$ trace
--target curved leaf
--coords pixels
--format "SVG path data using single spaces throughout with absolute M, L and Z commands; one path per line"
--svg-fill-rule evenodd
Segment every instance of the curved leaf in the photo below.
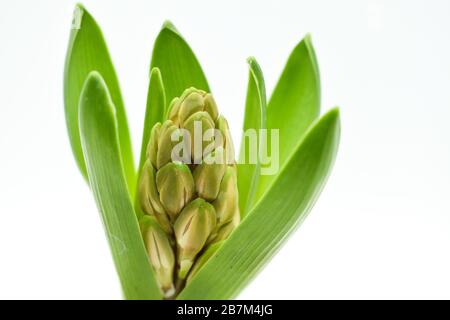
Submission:
M 238 175 L 239 205 L 242 218 L 251 209 L 257 188 L 260 174 L 260 157 L 258 157 L 260 150 L 259 129 L 266 129 L 266 95 L 264 79 L 262 72 L 255 58 L 251 57 L 248 59 L 249 69 L 249 75 L 244 122 L 243 128 L 244 134 L 241 140 L 238 169 Z M 251 149 L 251 139 L 257 142 L 256 151 Z M 257 163 L 250 163 L 252 156 L 256 156 Z M 249 132 L 248 129 L 254 129 L 255 131 Z
M 155 42 L 152 56 L 151 69 L 156 67 L 160 69 L 163 81 L 165 87 L 166 99 L 168 105 L 174 98 L 180 96 L 186 88 L 193 87 L 210 92 L 206 78 L 198 61 L 190 47 L 171 23 L 167 20 L 164 24 Z
M 85 178 L 87 178 L 85 164 L 81 146 L 78 120 L 80 95 L 84 81 L 90 72 L 95 70 L 101 73 L 110 91 L 112 100 L 116 108 L 116 114 L 118 125 L 118 131 L 121 151 L 129 188 L 132 192 L 135 187 L 135 171 L 133 159 L 132 150 L 126 115 L 117 77 L 102 34 L 100 28 L 87 10 L 78 4 L 75 9 L 67 54 L 65 63 L 64 78 L 64 99 L 66 120 L 70 141 L 75 158 L 80 169 Z
M 152 269 L 149 263 L 133 208 L 130 195 L 127 188 L 119 147 L 117 124 L 113 102 L 109 94 L 106 84 L 99 73 L 93 71 L 88 77 L 81 92 L 79 121 L 82 149 L 84 153 L 89 182 L 100 212 L 115 264 L 121 283 L 125 298 L 130 299 L 161 299 L 161 293 L 154 278 Z
M 165 111 L 165 97 L 164 86 L 162 81 L 161 74 L 158 68 L 153 68 L 151 71 L 149 85 L 148 89 L 146 110 L 144 122 L 144 128 L 141 146 L 140 159 L 138 170 L 138 178 L 140 177 L 143 166 L 145 162 L 147 145 L 150 137 L 151 130 L 156 122 L 163 122 Z M 135 205 L 135 210 L 138 218 L 144 215 L 144 214 L 139 204 L 139 201 L 136 192 Z
M 340 129 L 339 118 L 339 111 L 335 109 L 326 114 L 311 128 L 290 158 L 282 171 L 277 177 L 271 188 L 225 242 L 215 255 L 209 260 L 181 293 L 178 299 L 227 299 L 235 297 L 240 291 L 256 274 L 272 256 L 310 211 L 322 189 L 330 172 L 338 146 Z
M 279 129 L 279 166 L 282 168 L 295 150 L 297 144 L 311 124 L 320 115 L 320 81 L 318 67 L 314 50 L 312 45 L 310 36 L 308 34 L 294 49 L 288 59 L 287 63 L 275 88 L 267 107 L 267 129 Z M 276 175 L 261 175 L 256 199 L 259 199 L 269 187 L 276 177 Z M 271 143 L 267 145 L 268 153 L 271 154 Z
M 145 161 L 146 154 L 146 150 L 150 135 L 151 130 L 157 122 L 163 122 L 166 102 L 163 83 L 160 71 L 158 68 L 153 68 L 151 71 L 149 85 L 148 90 L 146 110 L 144 122 L 144 127 L 141 147 L 139 167 L 139 173 Z

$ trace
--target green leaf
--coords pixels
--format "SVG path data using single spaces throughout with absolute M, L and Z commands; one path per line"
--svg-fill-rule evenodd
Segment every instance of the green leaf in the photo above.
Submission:
M 262 72 L 255 58 L 251 57 L 248 59 L 249 69 L 249 76 L 246 103 L 243 130 L 247 134 L 247 138 L 244 134 L 241 140 L 241 147 L 239 156 L 238 173 L 239 206 L 242 218 L 251 209 L 257 188 L 260 174 L 260 157 L 258 157 L 261 151 L 261 141 L 259 138 L 259 129 L 266 129 L 266 95 L 264 79 Z M 250 163 L 252 156 L 256 158 L 256 163 Z M 257 150 L 250 149 L 253 145 Z M 249 129 L 254 129 L 255 131 L 248 132 Z M 257 142 L 256 145 L 251 139 Z
M 116 113 L 113 102 L 106 85 L 100 74 L 94 71 L 90 73 L 84 85 L 80 99 L 79 121 L 82 147 L 86 164 L 89 182 L 99 209 L 115 264 L 121 283 L 125 298 L 130 299 L 160 299 L 162 295 L 156 283 L 145 249 L 126 183 L 123 165 L 122 165 L 119 145 Z
M 157 67 L 151 70 L 149 85 L 148 90 L 146 110 L 144 122 L 144 128 L 141 147 L 139 169 L 139 174 L 145 161 L 147 145 L 150 137 L 151 130 L 157 122 L 163 122 L 166 102 L 163 83 L 160 71 Z
M 64 76 L 64 99 L 66 120 L 70 141 L 75 158 L 80 169 L 85 178 L 87 178 L 85 164 L 81 146 L 78 120 L 79 110 L 79 102 L 81 90 L 84 82 L 91 71 L 95 70 L 101 73 L 110 91 L 112 100 L 116 108 L 116 115 L 118 123 L 118 130 L 121 153 L 123 159 L 128 185 L 133 194 L 135 186 L 135 171 L 129 132 L 126 115 L 117 77 L 102 34 L 100 28 L 87 10 L 78 4 L 75 9 L 65 65 Z
M 193 87 L 210 92 L 206 78 L 198 61 L 190 47 L 171 23 L 167 21 L 164 24 L 155 42 L 152 57 L 151 68 L 159 68 L 161 72 L 163 81 L 165 87 L 166 99 L 168 105 L 175 97 L 179 97 L 186 88 Z
M 308 132 L 274 182 L 271 188 L 225 242 L 215 255 L 209 260 L 181 293 L 178 299 L 233 299 L 275 253 L 310 211 L 324 186 L 333 164 L 338 146 L 340 131 L 339 113 L 338 109 L 333 109 L 321 118 Z
M 138 177 L 140 177 L 143 165 L 144 165 L 146 157 L 146 151 L 152 127 L 158 122 L 163 122 L 165 114 L 165 107 L 166 103 L 165 97 L 164 86 L 162 80 L 161 74 L 158 68 L 154 68 L 151 70 L 147 98 L 146 112 L 145 114 L 143 136 L 141 145 L 140 160 L 138 170 Z M 144 214 L 140 206 L 137 193 L 136 192 L 135 203 L 135 210 L 138 218 L 143 216 Z
M 295 48 L 289 57 L 287 63 L 275 88 L 267 107 L 267 129 L 279 129 L 279 166 L 282 168 L 295 150 L 297 144 L 311 124 L 320 115 L 320 81 L 318 67 L 314 50 L 308 34 Z M 260 199 L 267 190 L 276 177 L 276 175 L 262 175 L 260 180 L 256 199 Z M 271 143 L 267 143 L 268 154 L 271 155 Z

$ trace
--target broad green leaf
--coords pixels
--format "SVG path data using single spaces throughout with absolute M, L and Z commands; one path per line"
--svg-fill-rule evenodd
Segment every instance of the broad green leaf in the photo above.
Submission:
M 144 122 L 144 128 L 142 140 L 140 157 L 139 168 L 139 173 L 145 161 L 147 145 L 150 137 L 150 132 L 154 125 L 158 122 L 163 122 L 166 102 L 165 98 L 164 87 L 162 80 L 161 74 L 158 68 L 155 68 L 151 70 L 149 85 L 148 89 L 146 110 Z
M 151 69 L 156 67 L 160 69 L 163 81 L 165 87 L 166 99 L 168 105 L 175 97 L 179 97 L 186 88 L 193 87 L 210 92 L 206 78 L 198 61 L 190 47 L 171 23 L 167 21 L 164 24 L 155 42 L 152 56 Z
M 266 129 L 266 94 L 264 80 L 262 72 L 256 60 L 252 57 L 248 59 L 249 69 L 249 76 L 243 128 L 244 133 L 242 137 L 239 157 L 238 174 L 239 205 L 242 218 L 251 209 L 257 188 L 260 174 L 260 165 L 259 161 L 260 147 L 261 140 L 259 138 L 260 129 Z
M 101 31 L 99 27 L 87 10 L 78 4 L 75 9 L 67 54 L 65 63 L 64 78 L 64 99 L 66 120 L 70 141 L 75 158 L 80 169 L 85 178 L 87 178 L 85 164 L 81 146 L 78 120 L 79 110 L 78 112 L 80 95 L 83 84 L 90 72 L 95 70 L 101 73 L 110 91 L 112 100 L 116 108 L 116 115 L 118 123 L 118 131 L 121 151 L 127 179 L 128 185 L 133 194 L 135 186 L 135 171 L 129 132 L 126 115 L 117 77 Z
M 279 166 L 282 168 L 295 150 L 298 142 L 311 124 L 320 115 L 320 81 L 318 67 L 314 50 L 308 34 L 295 48 L 289 57 L 285 67 L 269 101 L 267 109 L 267 129 L 279 129 Z M 277 175 L 261 175 L 256 199 L 262 198 L 261 197 L 275 179 Z M 268 154 L 271 155 L 271 143 L 267 143 Z
M 339 113 L 338 109 L 333 109 L 321 118 L 307 133 L 275 180 L 271 188 L 262 198 L 217 252 L 201 269 L 198 273 L 181 293 L 178 299 L 227 299 L 234 298 L 276 252 L 287 238 L 305 218 L 314 204 L 324 186 L 333 164 L 338 146 L 340 131 Z
M 84 85 L 80 99 L 79 121 L 82 147 L 86 165 L 89 182 L 99 209 L 114 261 L 126 299 L 160 299 L 162 295 L 156 283 L 144 246 L 126 182 L 120 151 L 116 114 L 112 100 L 105 83 L 100 74 L 94 71 L 90 73 Z

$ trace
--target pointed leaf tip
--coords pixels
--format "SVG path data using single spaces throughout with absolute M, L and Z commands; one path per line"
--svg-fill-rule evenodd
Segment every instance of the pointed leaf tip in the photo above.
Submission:
M 150 78 L 155 77 L 155 76 L 160 78 L 161 76 L 161 72 L 159 68 L 158 67 L 154 67 L 152 68 L 151 69 L 150 74 Z
M 166 102 L 170 103 L 174 97 L 180 96 L 186 88 L 193 87 L 209 92 L 210 90 L 205 76 L 198 60 L 190 47 L 184 38 L 170 21 L 166 21 L 155 41 L 152 55 L 151 68 L 157 67 L 160 69 L 165 89 Z
M 253 76 L 255 81 L 257 82 L 259 87 L 260 93 L 264 98 L 264 104 L 266 104 L 266 100 L 265 95 L 266 97 L 265 87 L 264 76 L 263 78 L 262 70 L 259 64 L 254 56 L 251 56 L 247 58 L 247 62 L 249 66 L 251 72 Z
M 319 83 L 319 88 L 320 86 L 320 77 L 317 59 L 314 47 L 313 45 L 311 33 L 307 33 L 302 41 L 303 42 L 305 43 L 305 47 L 307 48 L 312 64 L 312 66 L 314 70 Z
M 251 65 L 255 63 L 256 63 L 256 58 L 253 56 L 249 56 L 246 60 L 249 65 Z
M 340 110 L 339 106 L 336 106 L 329 110 L 328 113 L 333 114 L 334 117 L 339 118 L 340 118 Z
M 86 10 L 84 6 L 81 2 L 79 2 L 75 4 L 75 9 L 79 9 L 84 11 L 85 10 Z
M 95 70 L 94 70 L 90 72 L 86 78 L 84 86 L 85 87 L 89 85 L 89 86 L 98 85 L 102 85 L 106 86 L 106 85 L 103 78 L 99 72 Z
M 82 22 L 83 16 L 86 10 L 82 4 L 79 3 L 75 5 L 75 6 L 72 17 L 72 29 L 73 29 L 77 30 L 81 28 L 81 24 Z
M 340 122 L 340 110 L 338 106 L 334 107 L 328 111 L 322 116 L 322 120 L 328 122 L 332 122 L 336 123 Z
M 312 43 L 312 38 L 311 33 L 307 33 L 304 37 L 303 40 L 308 43 Z
M 179 34 L 179 33 L 177 29 L 173 23 L 169 20 L 165 20 L 162 26 L 162 30 L 166 29 L 171 31 L 177 34 Z
M 109 93 L 107 86 L 103 78 L 99 72 L 95 71 L 91 71 L 88 75 L 84 83 L 80 96 L 82 103 L 80 103 L 80 108 L 79 113 L 84 112 L 83 107 L 86 104 L 82 101 L 89 99 L 95 99 L 100 102 L 94 105 L 94 107 L 102 107 L 104 103 L 110 107 L 114 115 L 115 109 L 113 106 L 112 100 Z

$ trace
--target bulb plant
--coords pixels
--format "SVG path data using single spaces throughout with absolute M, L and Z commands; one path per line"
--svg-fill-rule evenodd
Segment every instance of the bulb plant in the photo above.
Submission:
M 96 200 L 125 299 L 228 299 L 236 297 L 279 248 L 307 215 L 316 201 L 330 173 L 338 147 L 340 131 L 339 111 L 336 107 L 320 117 L 320 83 L 317 63 L 310 37 L 306 36 L 293 50 L 268 102 L 262 72 L 255 58 L 248 58 L 249 73 L 243 130 L 276 130 L 279 144 L 274 147 L 270 140 L 257 136 L 255 149 L 247 148 L 244 134 L 237 160 L 227 122 L 221 111 L 220 103 L 216 103 L 200 64 L 186 41 L 169 21 L 164 24 L 155 42 L 152 55 L 139 165 L 135 167 L 126 114 L 117 77 L 102 34 L 95 20 L 83 6 L 76 5 L 64 71 L 64 104 L 69 138 L 76 161 Z M 267 175 L 262 155 L 267 152 L 277 156 L 278 170 Z M 212 132 L 208 141 L 195 139 L 197 125 Z M 247 161 L 257 153 L 256 162 Z

